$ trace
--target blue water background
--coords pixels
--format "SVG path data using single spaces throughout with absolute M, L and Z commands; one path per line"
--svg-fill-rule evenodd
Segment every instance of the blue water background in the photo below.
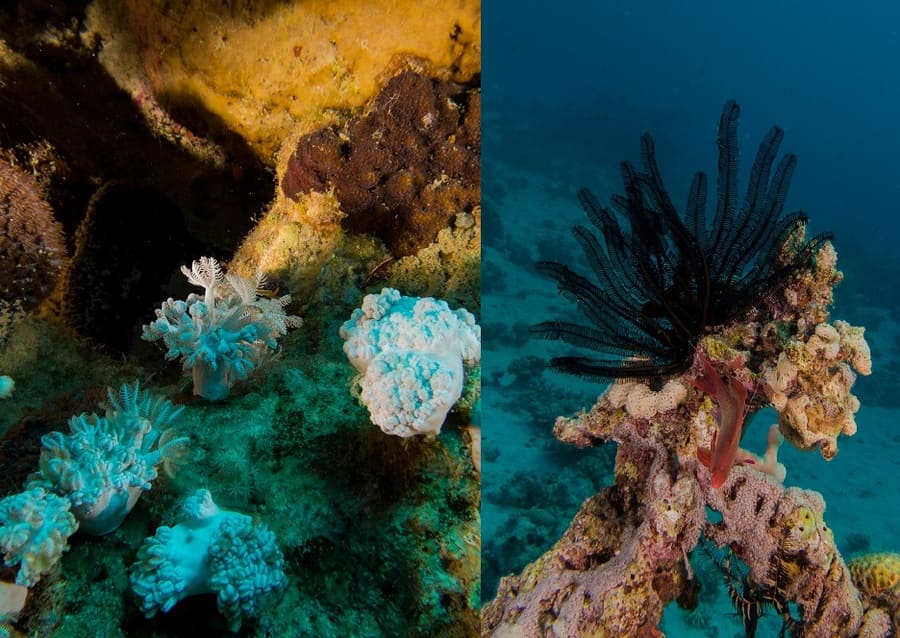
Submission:
M 588 407 L 603 388 L 539 368 L 557 344 L 528 340 L 527 324 L 573 314 L 574 308 L 556 295 L 553 283 L 533 273 L 533 260 L 548 257 L 577 264 L 580 258 L 569 228 L 586 220 L 574 197 L 578 187 L 589 186 L 604 201 L 621 187 L 617 169 L 621 159 L 639 163 L 639 137 L 645 131 L 653 134 L 662 175 L 676 205 L 682 209 L 692 173 L 701 168 L 711 177 L 710 198 L 714 197 L 719 114 L 726 99 L 740 103 L 741 191 L 760 140 L 773 123 L 786 130 L 781 152 L 792 151 L 799 157 L 785 211 L 803 209 L 810 217 L 810 232 L 833 231 L 844 281 L 837 288 L 832 318 L 866 326 L 875 371 L 855 386 L 863 407 L 857 415 L 858 435 L 839 439 L 840 454 L 829 464 L 816 454 L 784 450 L 789 483 L 823 492 L 828 504 L 826 518 L 844 555 L 866 550 L 900 550 L 896 518 L 900 404 L 895 381 L 900 369 L 900 329 L 897 312 L 900 181 L 895 163 L 900 140 L 900 7 L 897 3 L 775 2 L 657 2 L 647 1 L 527 2 L 486 2 L 483 7 L 484 385 L 484 597 L 493 596 L 499 575 L 516 571 L 553 544 L 582 500 L 608 481 L 610 450 L 573 451 L 553 442 L 552 417 Z M 721 595 L 710 602 L 712 611 L 687 623 L 681 611 L 667 610 L 664 624 L 668 636 L 742 635 Z M 772 413 L 756 416 L 744 444 L 761 447 Z

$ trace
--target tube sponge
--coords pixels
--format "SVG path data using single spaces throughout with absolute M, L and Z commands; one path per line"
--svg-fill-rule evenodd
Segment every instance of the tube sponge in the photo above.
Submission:
M 395 289 L 385 288 L 378 294 L 366 295 L 362 304 L 340 328 L 344 351 L 352 365 L 363 374 L 359 380 L 361 401 L 368 407 L 372 421 L 386 433 L 404 437 L 420 434 L 438 434 L 449 411 L 460 399 L 466 378 L 467 368 L 472 369 L 481 360 L 480 330 L 473 315 L 464 309 L 451 310 L 445 301 L 428 298 L 404 297 Z
M 227 618 L 231 632 L 240 629 L 242 616 L 258 616 L 260 600 L 267 595 L 282 589 L 286 584 L 283 556 L 276 543 L 274 534 L 263 524 L 253 522 L 251 517 L 240 513 L 218 509 L 208 490 L 200 489 L 189 496 L 183 507 L 183 520 L 173 527 L 161 526 L 152 537 L 146 539 L 138 552 L 138 560 L 130 569 L 130 582 L 147 619 L 159 612 L 167 613 L 181 600 L 189 596 L 216 592 L 219 611 Z

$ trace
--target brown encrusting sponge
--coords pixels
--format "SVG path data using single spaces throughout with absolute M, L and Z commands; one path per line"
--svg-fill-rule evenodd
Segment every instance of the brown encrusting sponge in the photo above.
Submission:
M 351 120 L 344 126 L 321 129 L 302 137 L 288 161 L 287 169 L 281 184 L 284 194 L 294 199 L 305 193 L 333 190 L 346 217 L 342 223 L 349 232 L 375 235 L 383 241 L 395 257 L 410 255 L 433 242 L 440 230 L 448 226 L 460 211 L 472 212 L 479 203 L 480 166 L 480 91 L 455 83 L 432 79 L 412 71 L 406 71 L 389 80 L 366 113 Z
M 18 301 L 26 311 L 34 308 L 50 293 L 65 262 L 66 252 L 61 228 L 44 198 L 39 185 L 32 176 L 4 161 L 0 161 L 0 300 L 8 302 Z

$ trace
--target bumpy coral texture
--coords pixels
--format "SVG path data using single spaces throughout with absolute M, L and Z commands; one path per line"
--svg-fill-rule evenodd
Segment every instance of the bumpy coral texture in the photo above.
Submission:
M 142 108 L 164 137 L 191 149 L 197 147 L 196 134 L 179 131 L 178 123 L 186 124 L 231 148 L 235 137 L 268 163 L 297 122 L 307 130 L 330 114 L 359 108 L 382 87 L 385 73 L 410 58 L 408 65 L 428 65 L 444 76 L 467 80 L 480 72 L 480 1 L 447 2 L 443 0 L 392 0 L 390 4 L 340 0 L 313 0 L 301 2 L 249 2 L 225 7 L 187 0 L 103 0 L 91 3 L 87 13 L 88 28 L 97 31 L 104 45 L 97 57 L 112 77 L 135 97 L 155 96 L 160 104 Z M 163 107 L 168 108 L 175 118 L 158 113 Z
M 50 293 L 65 263 L 66 252 L 62 229 L 49 206 L 44 199 L 39 186 L 32 176 L 0 160 L 0 300 L 7 302 L 18 299 L 26 311 L 32 309 Z
M 721 522 L 708 524 L 706 534 L 718 544 L 739 548 L 738 553 L 749 569 L 750 583 L 797 603 L 802 619 L 798 636 L 855 636 L 864 626 L 865 605 L 855 590 L 848 569 L 835 545 L 833 534 L 824 522 L 825 503 L 819 493 L 794 487 L 786 488 L 750 468 L 736 468 L 721 490 L 707 490 L 707 506 L 723 514 Z
M 30 587 L 37 583 L 41 576 L 49 571 L 68 547 L 67 540 L 78 528 L 78 523 L 70 511 L 68 500 L 39 487 L 31 487 L 24 492 L 8 496 L 0 501 L 0 548 L 4 555 L 4 564 L 10 566 L 19 565 L 15 583 Z
M 449 82 L 435 80 L 407 70 L 388 81 L 365 114 L 350 121 L 343 129 L 325 128 L 301 138 L 288 163 L 281 187 L 286 195 L 295 199 L 303 193 L 333 189 L 347 218 L 342 223 L 351 232 L 372 234 L 382 239 L 395 256 L 410 255 L 434 241 L 439 231 L 449 226 L 459 212 L 471 213 L 480 205 L 480 93 Z
M 900 630 L 900 554 L 893 552 L 879 552 L 854 556 L 847 563 L 854 582 L 867 601 L 873 605 L 885 611 L 892 619 L 894 635 Z
M 480 330 L 473 315 L 464 309 L 451 310 L 446 302 L 429 298 L 404 297 L 395 289 L 384 288 L 380 294 L 368 294 L 361 305 L 341 327 L 340 334 L 345 341 L 343 348 L 352 365 L 363 374 L 359 381 L 361 399 L 369 409 L 372 421 L 387 433 L 405 437 L 421 434 L 438 434 L 450 409 L 460 400 L 466 377 L 466 367 L 473 368 L 480 360 Z
M 190 269 L 183 265 L 181 269 L 191 284 L 204 288 L 203 296 L 191 292 L 185 301 L 169 298 L 156 312 L 157 320 L 144 326 L 142 338 L 149 341 L 162 340 L 167 347 L 166 359 L 182 359 L 183 369 L 191 371 L 195 394 L 211 400 L 219 400 L 227 397 L 234 382 L 245 378 L 261 363 L 268 352 L 277 349 L 277 339 L 286 334 L 289 328 L 299 327 L 303 321 L 298 317 L 286 314 L 284 308 L 291 300 L 290 294 L 275 298 L 260 297 L 259 291 L 264 282 L 262 276 L 251 279 L 224 273 L 215 258 L 203 257 L 193 263 Z
M 143 491 L 149 490 L 158 473 L 159 465 L 170 475 L 185 453 L 189 438 L 176 436 L 170 427 L 182 410 L 164 398 L 140 390 L 139 383 L 132 385 L 124 384 L 118 392 L 108 389 L 108 403 L 104 416 L 81 414 L 70 418 L 70 434 L 53 432 L 43 437 L 39 471 L 30 478 L 29 487 L 41 487 L 68 499 L 82 532 L 98 535 L 106 534 L 117 528 L 136 503 Z
M 710 331 L 699 343 L 700 354 L 689 371 L 657 388 L 633 381 L 613 383 L 587 413 L 557 420 L 554 432 L 558 439 L 582 447 L 618 442 L 614 484 L 585 504 L 560 542 L 518 576 L 503 578 L 497 598 L 484 608 L 485 635 L 572 635 L 613 629 L 621 635 L 654 635 L 664 603 L 689 594 L 689 579 L 674 578 L 664 583 L 660 575 L 684 574 L 684 562 L 700 536 L 686 521 L 705 520 L 707 507 L 720 513 L 720 522 L 702 525 L 702 535 L 727 548 L 748 567 L 748 589 L 783 606 L 794 636 L 884 636 L 890 623 L 883 604 L 862 599 L 824 521 L 824 503 L 818 493 L 782 486 L 785 468 L 776 460 L 781 437 L 801 447 L 817 446 L 826 459 L 834 456 L 838 435 L 855 433 L 854 414 L 860 405 L 850 391 L 856 373 L 869 374 L 872 365 L 862 329 L 828 319 L 833 287 L 841 278 L 830 243 L 819 248 L 812 268 L 796 274 L 783 289 L 768 295 L 748 316 Z M 755 410 L 771 402 L 780 415 L 778 427 L 770 429 L 767 450 L 760 456 L 737 447 L 728 456 L 736 466 L 723 466 L 715 477 L 701 463 L 722 426 L 720 398 L 698 388 L 698 377 L 706 377 L 706 385 L 739 385 L 748 392 L 731 411 Z M 679 483 L 693 498 L 676 498 L 671 493 Z M 632 551 L 633 538 L 641 538 L 642 552 Z M 616 521 L 603 523 L 604 507 Z M 674 466 L 660 466 L 660 458 L 670 459 Z M 869 578 L 884 584 L 887 578 Z
M 854 417 L 860 406 L 859 401 L 850 391 L 856 377 L 853 368 L 865 376 L 871 372 L 871 359 L 863 328 L 853 327 L 842 321 L 836 321 L 833 325 L 825 322 L 816 325 L 808 337 L 796 336 L 788 340 L 775 363 L 764 368 L 762 378 L 773 406 L 780 412 L 782 430 L 789 441 L 802 449 L 819 448 L 824 457 L 831 458 L 837 453 L 837 438 L 840 434 L 853 435 L 857 428 Z
M 147 538 L 138 553 L 138 560 L 130 569 L 131 584 L 146 617 L 152 617 L 159 611 L 166 613 L 187 596 L 216 593 L 219 611 L 226 617 L 231 631 L 239 630 L 243 618 L 259 615 L 261 601 L 267 596 L 282 589 L 286 584 L 283 556 L 276 543 L 274 534 L 263 524 L 254 522 L 250 516 L 217 508 L 208 490 L 198 490 L 185 500 L 181 521 L 173 527 L 160 526 L 153 537 Z

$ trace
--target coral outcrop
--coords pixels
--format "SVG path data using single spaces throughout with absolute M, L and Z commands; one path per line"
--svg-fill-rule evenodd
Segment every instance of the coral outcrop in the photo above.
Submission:
M 436 69 L 447 79 L 467 81 L 480 71 L 480 4 L 477 0 L 449 3 L 439 0 L 393 2 L 389 4 L 323 0 L 299 3 L 242 3 L 232 6 L 209 2 L 154 2 L 96 0 L 88 11 L 88 27 L 104 41 L 99 60 L 120 85 L 144 104 L 143 113 L 166 138 L 204 156 L 245 139 L 257 156 L 269 163 L 290 129 L 299 124 L 308 132 L 333 118 L 336 113 L 361 107 L 379 91 L 385 76 L 406 62 Z
M 563 536 L 552 549 L 518 575 L 502 579 L 497 597 L 483 611 L 483 635 L 500 636 L 610 636 L 652 634 L 667 601 L 677 598 L 689 586 L 686 556 L 698 540 L 705 519 L 702 490 L 694 477 L 695 460 L 677 467 L 663 443 L 640 435 L 634 423 L 624 421 L 609 435 L 621 445 L 617 456 L 615 485 L 586 500 Z
M 886 612 L 860 594 L 824 520 L 825 505 L 818 493 L 781 485 L 785 470 L 776 458 L 781 436 L 801 448 L 817 446 L 826 460 L 834 457 L 838 435 L 853 435 L 859 403 L 850 391 L 856 373 L 869 374 L 872 365 L 862 330 L 840 321 L 828 322 L 833 286 L 840 278 L 832 245 L 821 245 L 811 267 L 794 275 L 784 288 L 766 296 L 746 318 L 712 329 L 698 345 L 697 357 L 689 372 L 658 385 L 626 380 L 612 384 L 589 411 L 572 418 L 558 418 L 554 431 L 558 439 L 582 447 L 613 441 L 618 444 L 614 484 L 585 503 L 560 542 L 520 574 L 502 579 L 498 596 L 484 608 L 483 629 L 488 636 L 655 635 L 664 604 L 675 599 L 687 605 L 694 587 L 688 558 L 701 536 L 725 548 L 748 567 L 740 604 L 749 609 L 771 603 L 795 636 L 831 636 L 884 635 L 890 622 Z M 779 413 L 779 427 L 770 431 L 767 451 L 759 456 L 736 446 L 721 470 L 702 466 L 723 427 L 723 412 L 752 411 L 770 403 Z M 725 405 L 724 395 L 735 397 L 735 405 Z M 707 521 L 706 508 L 718 513 Z M 726 391 L 726 382 L 741 391 Z

